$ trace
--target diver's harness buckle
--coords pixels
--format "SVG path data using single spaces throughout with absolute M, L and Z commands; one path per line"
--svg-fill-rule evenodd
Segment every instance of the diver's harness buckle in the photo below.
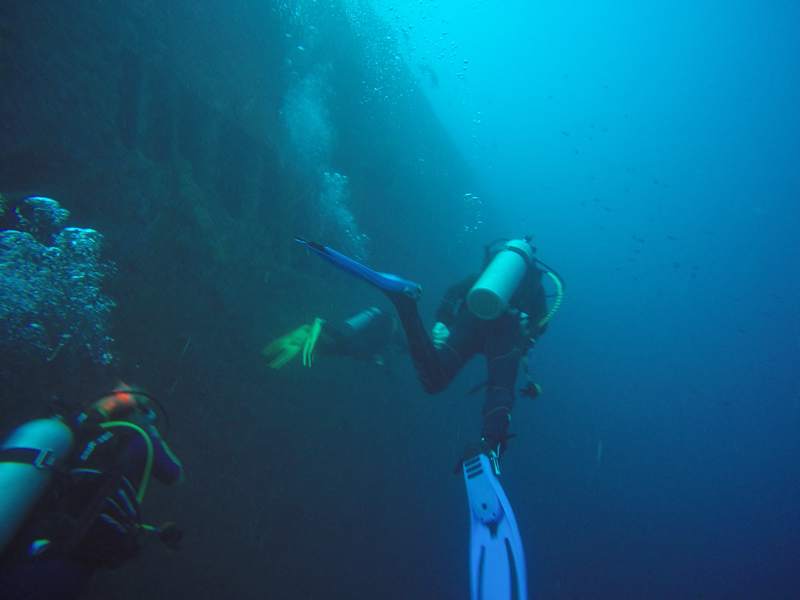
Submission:
M 498 442 L 493 445 L 483 436 L 480 443 L 482 449 L 477 453 L 463 461 L 463 465 L 481 455 L 486 456 L 494 474 L 499 477 L 501 473 L 500 458 L 504 442 Z
M 500 465 L 499 455 L 496 450 L 492 449 L 487 455 L 491 466 L 495 476 L 500 476 L 501 472 Z
M 16 448 L 8 448 L 0 450 L 0 462 L 12 463 L 29 464 L 38 469 L 54 469 L 57 458 L 53 449 L 22 448 L 18 447 Z
M 36 458 L 32 465 L 38 469 L 53 468 L 55 464 L 56 460 L 56 455 L 52 449 L 40 449 Z

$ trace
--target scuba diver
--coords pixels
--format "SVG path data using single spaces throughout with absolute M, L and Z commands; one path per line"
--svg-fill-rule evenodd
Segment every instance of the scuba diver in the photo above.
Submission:
M 530 236 L 519 239 L 500 239 L 486 246 L 482 271 L 450 287 L 436 312 L 436 322 L 429 337 L 416 306 L 422 290 L 418 284 L 395 275 L 376 271 L 322 244 L 298 238 L 297 242 L 341 269 L 380 289 L 394 305 L 407 340 L 407 347 L 425 392 L 437 393 L 445 389 L 465 364 L 478 353 L 487 359 L 487 377 L 480 442 L 466 450 L 459 464 L 465 482 L 470 513 L 470 589 L 473 600 L 516 600 L 527 597 L 527 577 L 522 540 L 511 505 L 499 481 L 500 469 L 499 460 L 512 436 L 509 429 L 520 362 L 524 356 L 527 382 L 520 393 L 536 398 L 542 390 L 531 378 L 530 356 L 538 338 L 543 334 L 563 299 L 563 283 L 559 276 L 535 256 L 536 251 Z M 313 354 L 315 328 L 313 323 L 295 339 L 295 346 L 304 348 L 304 360 Z M 553 281 L 556 290 L 549 307 L 542 279 L 546 276 Z
M 0 575 L 0 588 L 3 600 L 74 599 L 80 595 L 97 569 L 118 567 L 138 554 L 144 534 L 154 534 L 169 547 L 176 549 L 183 534 L 172 522 L 155 527 L 142 521 L 141 507 L 152 476 L 166 485 L 183 481 L 183 467 L 156 427 L 158 403 L 147 393 L 120 383 L 114 389 L 91 404 L 78 409 L 27 422 L 15 429 L 0 447 Z
M 418 285 L 389 274 L 373 271 L 326 246 L 304 240 L 298 241 L 343 269 L 360 277 L 383 291 L 395 307 L 406 338 L 406 345 L 425 392 L 433 394 L 443 391 L 466 363 L 478 353 L 486 356 L 488 373 L 480 442 L 467 450 L 464 459 L 481 451 L 489 456 L 495 469 L 499 472 L 499 459 L 512 436 L 508 431 L 515 398 L 515 388 L 521 358 L 526 358 L 524 367 L 528 380 L 520 392 L 527 397 L 537 397 L 542 389 L 530 378 L 530 352 L 560 306 L 563 294 L 563 286 L 559 277 L 535 257 L 535 250 L 530 237 L 514 240 L 500 239 L 486 246 L 482 270 L 449 287 L 435 314 L 436 321 L 429 335 L 416 308 L 421 289 Z M 276 340 L 263 351 L 272 368 L 279 368 L 302 351 L 303 364 L 310 367 L 318 338 L 323 352 L 361 357 L 384 356 L 386 347 L 398 345 L 396 324 L 392 317 L 373 307 L 346 321 L 343 326 L 331 328 L 320 318 Z M 549 308 L 542 278 L 544 274 L 553 280 L 557 291 Z
M 280 369 L 300 354 L 303 367 L 311 367 L 317 352 L 331 356 L 345 356 L 386 367 L 393 352 L 406 350 L 404 335 L 396 318 L 377 307 L 369 307 L 339 323 L 333 323 L 319 317 L 274 340 L 263 349 L 262 354 L 272 369 Z

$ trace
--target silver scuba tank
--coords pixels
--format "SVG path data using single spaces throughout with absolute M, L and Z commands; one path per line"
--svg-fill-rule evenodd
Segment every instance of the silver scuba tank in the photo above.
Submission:
M 466 299 L 469 310 L 477 317 L 486 320 L 496 319 L 508 308 L 508 304 L 514 293 L 523 279 L 527 270 L 534 263 L 534 250 L 528 241 L 524 239 L 515 239 L 507 242 L 502 250 L 497 253 L 468 293 Z
M 30 421 L 16 428 L 0 446 L 0 555 L 15 535 L 33 508 L 49 486 L 53 475 L 53 468 L 61 464 L 69 455 L 74 442 L 74 436 L 69 427 L 56 417 Z

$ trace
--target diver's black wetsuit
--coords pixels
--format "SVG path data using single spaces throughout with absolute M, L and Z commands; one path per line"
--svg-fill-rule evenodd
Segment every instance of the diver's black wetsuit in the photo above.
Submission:
M 483 409 L 483 422 L 482 435 L 491 447 L 505 444 L 515 397 L 515 386 L 520 360 L 534 339 L 544 331 L 534 326 L 545 316 L 547 309 L 545 294 L 541 279 L 542 271 L 530 267 L 510 302 L 510 308 L 497 319 L 485 321 L 474 316 L 466 305 L 466 295 L 479 276 L 474 275 L 451 287 L 446 294 L 436 314 L 436 319 L 448 327 L 450 334 L 442 347 L 437 349 L 431 340 L 418 312 L 416 301 L 406 296 L 395 294 L 389 296 L 396 308 L 407 337 L 409 351 L 424 389 L 431 394 L 444 390 L 467 361 L 478 353 L 485 354 L 487 361 L 488 377 L 485 403 Z M 528 315 L 531 330 L 525 331 L 522 312 Z
M 119 427 L 86 437 L 81 441 L 69 462 L 67 479 L 46 498 L 0 560 L 0 597 L 4 600 L 71 600 L 79 597 L 97 567 L 116 567 L 137 554 L 138 546 L 136 539 L 141 519 L 136 495 L 146 469 L 148 443 L 140 433 L 126 427 Z M 145 432 L 153 450 L 152 476 L 164 483 L 173 483 L 182 477 L 182 466 L 152 425 L 143 425 L 141 431 Z M 30 557 L 31 542 L 41 538 L 54 540 L 54 544 L 38 557 Z M 74 533 L 79 522 L 88 515 L 93 517 L 79 534 Z M 97 510 L 86 509 L 96 501 Z
M 326 323 L 321 338 L 321 347 L 324 352 L 339 356 L 344 356 L 383 364 L 392 350 L 404 350 L 406 346 L 404 336 L 396 317 L 376 307 L 369 307 L 340 323 Z

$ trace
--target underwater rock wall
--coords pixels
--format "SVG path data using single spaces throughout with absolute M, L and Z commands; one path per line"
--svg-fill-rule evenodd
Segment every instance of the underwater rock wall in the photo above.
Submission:
M 14 202 L 32 194 L 53 197 L 69 210 L 75 223 L 104 232 L 104 259 L 116 264 L 116 276 L 104 280 L 103 291 L 117 304 L 111 317 L 115 372 L 157 389 L 180 392 L 188 383 L 183 373 L 214 362 L 223 354 L 230 369 L 258 369 L 258 351 L 265 340 L 315 313 L 364 305 L 364 292 L 299 250 L 292 238 L 312 235 L 378 265 L 420 277 L 434 267 L 446 269 L 449 255 L 441 250 L 464 231 L 463 191 L 475 188 L 469 172 L 405 67 L 398 62 L 388 30 L 361 2 L 266 2 L 243 0 L 221 3 L 86 0 L 81 2 L 5 2 L 0 5 L 0 192 Z M 76 373 L 54 373 L 54 380 L 80 380 Z
M 0 357 L 0 386 L 9 405 L 40 401 L 35 392 L 49 391 L 43 385 L 49 373 L 68 372 L 89 374 L 111 364 L 113 358 L 108 330 L 109 317 L 115 303 L 100 291 L 106 276 L 114 267 L 101 259 L 102 234 L 92 229 L 64 226 L 70 214 L 51 198 L 29 197 L 10 207 L 0 195 Z M 59 392 L 73 391 L 74 387 L 62 381 Z
M 330 597 L 328 580 L 308 578 L 307 553 L 339 554 L 334 540 L 370 536 L 348 495 L 336 496 L 330 457 L 371 458 L 361 469 L 397 459 L 379 435 L 369 435 L 367 403 L 379 397 L 389 422 L 412 421 L 400 386 L 389 403 L 383 373 L 359 378 L 359 394 L 352 394 L 348 378 L 327 378 L 317 365 L 313 377 L 268 372 L 258 352 L 266 342 L 316 315 L 341 317 L 382 299 L 301 251 L 292 238 L 312 235 L 415 278 L 448 266 L 448 247 L 463 230 L 463 193 L 476 188 L 466 167 L 407 71 L 392 58 L 392 45 L 378 21 L 358 2 L 169 1 L 0 2 L 0 191 L 13 203 L 31 194 L 55 198 L 72 215 L 67 223 L 103 232 L 103 261 L 114 262 L 115 273 L 101 282 L 109 318 L 113 360 L 102 376 L 75 365 L 55 365 L 29 376 L 31 405 L 28 413 L 7 410 L 21 403 L 14 390 L 4 390 L 2 430 L 46 407 L 38 377 L 47 375 L 49 391 L 97 393 L 116 376 L 144 386 L 161 398 L 173 417 L 169 439 L 187 466 L 187 481 L 178 491 L 153 489 L 147 513 L 185 521 L 191 541 L 184 552 L 166 557 L 149 546 L 145 555 L 154 557 L 99 578 L 89 598 L 174 598 L 263 597 L 263 579 L 280 582 L 271 597 Z M 330 497 L 306 490 L 314 480 L 329 481 Z M 338 505 L 343 517 L 330 520 L 328 501 Z M 386 499 L 403 495 L 384 480 Z M 382 470 L 362 479 L 370 489 Z
M 385 220 L 379 205 L 391 206 L 396 222 L 435 222 L 439 242 L 459 229 L 467 171 L 407 72 L 393 65 L 389 78 L 378 54 L 392 51 L 374 42 L 382 37 L 381 24 L 362 10 L 357 31 L 347 7 L 334 2 L 265 3 L 240 0 L 220 5 L 183 1 L 160 3 L 140 2 L 6 3 L 0 8 L 1 54 L 4 86 L 0 99 L 0 190 L 7 194 L 50 193 L 84 221 L 108 232 L 111 253 L 124 272 L 127 264 L 144 270 L 151 256 L 194 254 L 204 259 L 183 264 L 185 268 L 200 268 L 197 279 L 223 278 L 233 270 L 265 273 L 292 268 L 299 256 L 290 241 L 295 234 L 327 234 L 327 242 L 365 255 L 368 237 L 381 237 L 377 250 L 421 252 Z M 341 176 L 349 183 L 337 206 L 324 208 L 331 195 L 331 176 Z

